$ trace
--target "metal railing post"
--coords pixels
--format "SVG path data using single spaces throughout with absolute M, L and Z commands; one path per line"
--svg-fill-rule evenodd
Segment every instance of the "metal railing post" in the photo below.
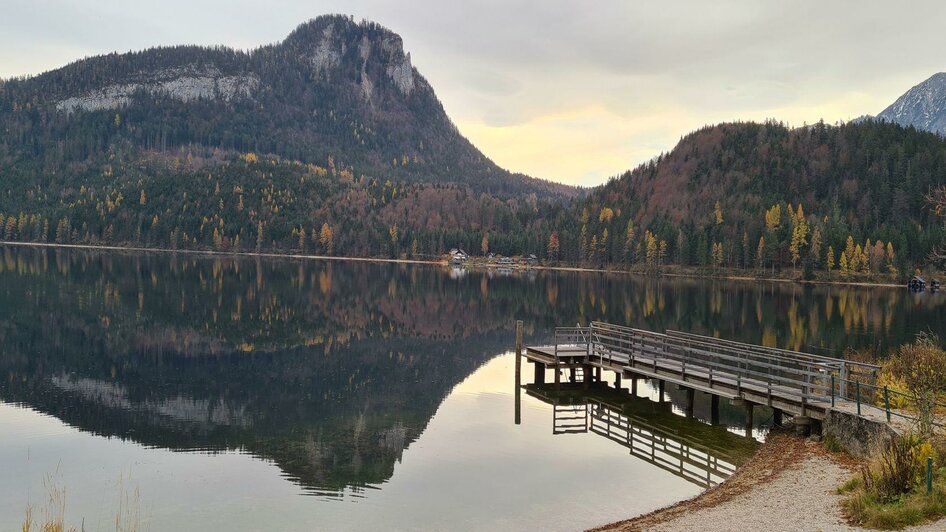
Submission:
M 832 373 L 831 376 L 831 408 L 834 408 L 834 373 Z
M 842 398 L 846 399 L 846 383 L 848 375 L 847 366 L 845 362 L 841 362 L 840 373 L 840 385 L 839 394 Z
M 860 384 L 859 380 L 855 381 L 856 395 L 857 415 L 860 416 L 861 414 L 861 403 Z
M 886 384 L 884 387 L 884 399 L 886 415 L 887 422 L 890 423 L 891 421 L 891 413 L 890 409 L 889 394 L 888 387 Z

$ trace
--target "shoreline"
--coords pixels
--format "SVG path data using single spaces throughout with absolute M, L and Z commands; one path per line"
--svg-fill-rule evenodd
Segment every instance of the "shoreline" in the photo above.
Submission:
M 828 451 L 821 443 L 793 435 L 789 430 L 781 429 L 770 432 L 764 444 L 749 461 L 722 483 L 694 497 L 630 519 L 593 528 L 588 532 L 601 532 L 725 530 L 735 529 L 761 531 L 803 530 L 836 531 L 857 531 L 866 529 L 849 523 L 840 503 L 845 497 L 837 493 L 837 488 L 856 474 L 863 462 L 846 454 Z M 929 532 L 943 529 L 941 520 L 903 529 L 913 532 Z
M 43 243 L 38 242 L 0 241 L 0 246 L 28 247 L 52 249 L 70 249 L 141 253 L 182 254 L 211 257 L 258 257 L 282 259 L 322 260 L 329 261 L 449 266 L 448 259 L 420 259 L 338 256 L 297 253 L 197 250 L 111 245 Z M 905 288 L 900 283 L 829 280 L 809 280 L 774 277 L 757 277 L 749 275 L 709 275 L 696 272 L 682 272 L 666 271 L 651 273 L 620 269 L 602 268 L 592 268 L 580 266 L 551 266 L 536 265 L 524 267 L 514 266 L 515 271 L 556 271 L 582 273 L 597 273 L 623 275 L 642 277 L 669 277 L 689 279 L 797 284 L 893 288 Z M 495 269 L 495 265 L 480 263 L 474 260 L 468 269 L 478 270 Z

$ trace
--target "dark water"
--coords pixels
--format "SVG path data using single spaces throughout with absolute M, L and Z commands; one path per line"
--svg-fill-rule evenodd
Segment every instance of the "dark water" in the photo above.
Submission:
M 558 393 L 529 386 L 521 395 L 521 425 L 514 424 L 513 321 L 523 319 L 528 342 L 544 342 L 555 326 L 601 320 L 658 330 L 673 329 L 820 353 L 839 354 L 847 347 L 887 349 L 926 329 L 946 334 L 946 295 L 910 294 L 903 290 L 639 278 L 617 275 L 539 272 L 505 275 L 406 265 L 197 257 L 0 248 L 0 469 L 0 530 L 18 529 L 28 504 L 42 510 L 49 484 L 66 489 L 66 522 L 92 530 L 114 530 L 118 508 L 133 508 L 146 530 L 477 529 L 574 529 L 626 518 L 687 497 L 721 480 L 753 453 L 757 440 L 745 437 L 741 412 L 724 404 L 720 426 L 708 426 L 708 400 L 698 394 L 695 421 L 682 418 L 683 391 L 669 390 L 664 402 L 643 382 L 634 398 L 623 387 Z M 757 438 L 765 432 L 767 410 L 757 408 Z

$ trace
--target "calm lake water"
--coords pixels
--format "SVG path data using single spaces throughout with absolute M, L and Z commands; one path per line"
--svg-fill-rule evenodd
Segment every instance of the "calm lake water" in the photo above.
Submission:
M 640 278 L 621 275 L 557 272 L 460 272 L 431 266 L 104 253 L 0 246 L 0 530 L 18 530 L 28 504 L 42 517 L 50 485 L 66 490 L 66 522 L 89 531 L 114 529 L 120 508 L 139 513 L 144 530 L 577 529 L 627 518 L 694 495 L 724 478 L 755 451 L 772 412 L 756 408 L 756 431 L 746 437 L 742 411 L 723 403 L 719 426 L 709 426 L 709 399 L 698 393 L 694 420 L 683 417 L 684 392 L 669 388 L 662 402 L 651 383 L 640 382 L 636 396 L 610 385 L 587 392 L 530 387 L 519 391 L 518 418 L 512 349 L 515 319 L 524 319 L 527 343 L 547 342 L 555 326 L 602 320 L 656 330 L 673 329 L 836 356 L 849 346 L 883 351 L 928 328 L 946 337 L 946 296 L 893 289 Z M 531 368 L 525 367 L 522 383 L 531 382 Z

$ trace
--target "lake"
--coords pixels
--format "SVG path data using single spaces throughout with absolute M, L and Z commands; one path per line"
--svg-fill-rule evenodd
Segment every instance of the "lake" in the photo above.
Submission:
M 544 271 L 502 272 L 455 270 L 438 266 L 308 260 L 236 258 L 0 247 L 0 490 L 0 530 L 18 529 L 29 505 L 42 517 L 49 489 L 64 491 L 66 522 L 89 531 L 116 529 L 115 521 L 140 521 L 143 530 L 333 530 L 348 529 L 573 530 L 628 518 L 692 496 L 721 481 L 754 453 L 770 422 L 771 410 L 757 407 L 754 432 L 746 435 L 742 410 L 723 403 L 718 425 L 709 425 L 709 398 L 698 393 L 693 420 L 682 415 L 685 392 L 669 387 L 662 399 L 651 382 L 640 381 L 636 396 L 610 382 L 587 391 L 514 385 L 514 320 L 524 320 L 527 345 L 549 341 L 554 327 L 600 320 L 659 331 L 672 329 L 834 356 L 851 347 L 884 352 L 926 329 L 946 336 L 946 296 L 899 289 L 637 277 L 619 274 Z M 523 368 L 523 385 L 531 382 L 531 368 Z

